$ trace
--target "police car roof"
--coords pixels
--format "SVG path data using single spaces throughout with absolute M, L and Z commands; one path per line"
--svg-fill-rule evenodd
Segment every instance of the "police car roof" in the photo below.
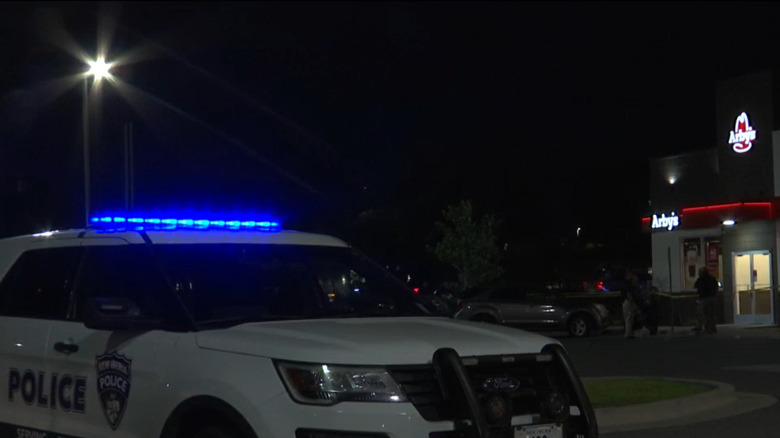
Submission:
M 334 237 L 326 235 L 293 231 L 265 231 L 243 230 L 239 231 L 229 230 L 203 230 L 181 229 L 165 230 L 152 229 L 143 231 L 153 244 L 269 244 L 326 246 L 347 247 L 346 243 Z M 64 241 L 75 239 L 82 239 L 88 246 L 90 241 L 97 241 L 103 239 L 120 239 L 132 244 L 144 244 L 144 239 L 141 231 L 129 230 L 117 230 L 91 229 L 53 231 L 0 239 L 0 246 L 8 245 L 26 247 L 30 249 L 40 246 L 48 246 L 43 242 Z

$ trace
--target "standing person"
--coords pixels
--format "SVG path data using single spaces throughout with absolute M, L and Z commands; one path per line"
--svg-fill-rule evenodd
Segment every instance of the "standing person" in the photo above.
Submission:
M 712 334 L 717 332 L 715 321 L 715 313 L 718 285 L 717 281 L 704 266 L 699 271 L 699 276 L 694 285 L 697 291 L 701 303 L 702 317 L 704 329 L 705 333 Z
M 641 288 L 641 298 L 639 304 L 640 311 L 644 317 L 644 324 L 651 336 L 656 336 L 658 329 L 658 323 L 659 306 L 658 299 L 655 288 L 648 285 L 648 286 Z
M 625 276 L 625 282 L 621 292 L 623 299 L 622 309 L 625 326 L 625 339 L 634 339 L 634 324 L 638 309 L 639 284 L 638 279 L 633 273 L 627 272 Z

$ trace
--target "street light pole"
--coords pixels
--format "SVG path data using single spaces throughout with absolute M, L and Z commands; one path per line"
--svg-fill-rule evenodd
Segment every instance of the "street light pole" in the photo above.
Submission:
M 104 78 L 111 78 L 110 70 L 112 65 L 106 62 L 104 58 L 99 57 L 94 61 L 88 62 L 89 68 L 85 75 L 83 92 L 82 115 L 82 126 L 84 169 L 84 190 L 85 212 L 85 226 L 89 226 L 90 220 L 90 152 L 89 105 L 90 91 L 89 93 L 90 77 L 93 77 L 92 84 L 93 86 Z
M 82 111 L 82 126 L 83 148 L 84 170 L 84 191 L 85 213 L 85 226 L 88 226 L 90 222 L 90 177 L 89 132 L 89 79 L 91 75 L 89 73 L 84 80 L 83 94 Z
M 133 210 L 134 206 L 134 193 L 133 189 L 134 185 L 134 175 L 133 171 L 134 167 L 133 162 L 133 123 L 128 121 L 129 122 L 125 122 L 124 131 L 125 163 L 125 209 L 129 212 Z

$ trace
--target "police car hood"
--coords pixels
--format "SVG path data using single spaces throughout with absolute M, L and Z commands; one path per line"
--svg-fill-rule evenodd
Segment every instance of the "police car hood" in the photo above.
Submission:
M 380 365 L 415 364 L 430 363 L 435 350 L 442 347 L 452 347 L 460 356 L 474 356 L 525 353 L 538 353 L 546 345 L 558 342 L 549 338 L 517 329 L 488 324 L 429 317 L 406 317 L 388 318 L 373 318 L 326 319 L 253 323 L 240 325 L 225 329 L 197 332 L 197 342 L 201 348 L 294 361 L 339 364 Z

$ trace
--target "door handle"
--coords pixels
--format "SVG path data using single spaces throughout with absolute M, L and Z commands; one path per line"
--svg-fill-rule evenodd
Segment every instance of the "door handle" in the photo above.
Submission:
M 56 342 L 54 345 L 54 349 L 58 352 L 66 354 L 76 353 L 79 349 L 79 347 L 77 344 L 60 342 Z

